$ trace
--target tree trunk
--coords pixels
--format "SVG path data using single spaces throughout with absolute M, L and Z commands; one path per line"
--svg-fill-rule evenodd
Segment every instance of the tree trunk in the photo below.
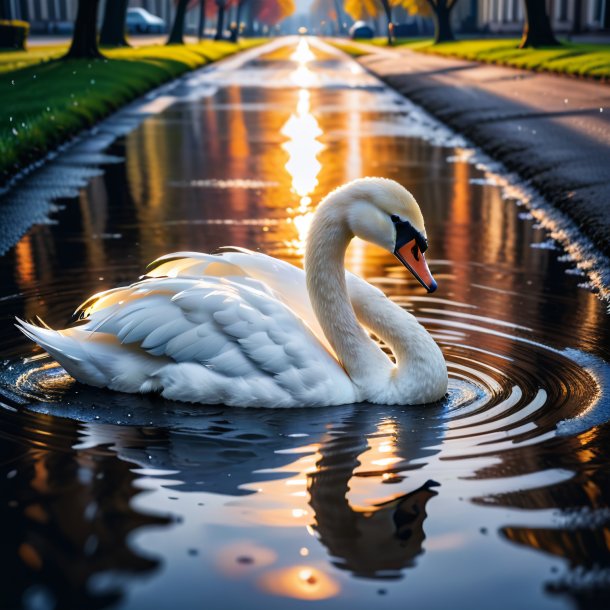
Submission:
M 334 3 L 338 28 L 338 34 L 342 34 L 346 33 L 346 29 L 344 26 L 344 20 L 341 5 L 341 0 L 334 0 Z
M 198 40 L 200 41 L 204 38 L 205 22 L 206 0 L 199 0 L 199 8 L 198 35 Z
M 224 22 L 225 4 L 224 0 L 216 0 L 218 16 L 216 33 L 214 39 L 218 41 L 223 39 Z
M 525 0 L 526 18 L 520 48 L 550 46 L 559 46 L 560 44 L 555 37 L 553 33 L 544 0 Z
M 454 41 L 455 37 L 453 33 L 450 19 L 451 11 L 458 0 L 428 0 L 428 1 L 432 8 L 435 16 L 435 33 L 434 44 L 445 42 Z
M 389 0 L 380 0 L 387 19 L 387 44 L 392 47 L 393 43 L 393 33 L 392 12 L 392 8 L 390 4 Z
M 10 0 L 0 0 L 0 20 L 13 20 L 12 8 Z
M 236 8 L 236 12 L 235 27 L 231 33 L 231 42 L 238 42 L 240 31 L 240 23 L 242 14 L 242 10 L 247 1 L 248 0 L 238 0 Z
M 572 31 L 573 34 L 579 34 L 582 30 L 582 0 L 574 0 L 573 24 Z M 608 8 L 605 10 L 609 10 Z
M 100 34 L 100 45 L 111 47 L 126 47 L 130 46 L 125 37 L 125 23 L 128 0 L 107 0 L 105 8 L 103 22 Z
M 178 0 L 174 20 L 169 38 L 167 42 L 168 45 L 175 44 L 184 44 L 184 31 L 186 11 L 189 0 Z
M 99 0 L 78 0 L 77 14 L 71 46 L 64 58 L 102 58 L 103 56 L 99 51 L 97 41 L 96 25 Z

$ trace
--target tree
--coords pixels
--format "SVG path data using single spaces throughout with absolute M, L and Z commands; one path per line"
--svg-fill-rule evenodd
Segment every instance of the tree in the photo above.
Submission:
M 237 42 L 239 37 L 240 29 L 240 25 L 242 13 L 242 9 L 248 0 L 238 0 L 237 3 L 236 10 L 235 27 L 232 29 L 230 38 L 231 42 Z
M 223 40 L 224 24 L 224 17 L 226 8 L 228 3 L 227 0 L 215 0 L 217 8 L 217 23 L 216 32 L 214 40 Z
M 190 0 L 177 0 L 176 11 L 170 35 L 167 43 L 168 45 L 175 44 L 184 44 L 184 32 L 185 18 L 188 4 L 190 3 Z
M 100 45 L 111 47 L 126 47 L 130 46 L 125 37 L 125 22 L 128 3 L 129 0 L 107 0 L 106 2 L 102 26 L 100 34 Z
M 549 46 L 560 46 L 560 44 L 554 36 L 546 8 L 546 2 L 543 0 L 525 0 L 526 18 L 522 37 L 519 48 Z
M 249 0 L 249 5 L 252 16 L 257 20 L 269 26 L 277 25 L 281 21 L 295 12 L 296 8 L 294 0 Z
M 450 20 L 451 12 L 458 0 L 427 0 L 429 5 L 433 12 L 435 19 L 435 33 L 434 44 L 451 41 L 455 40 Z
M 85 58 L 94 59 L 103 57 L 98 48 L 96 26 L 99 0 L 78 0 L 77 16 L 75 22 L 73 36 L 70 48 L 64 58 Z
M 345 26 L 341 8 L 341 4 L 340 0 L 334 0 L 334 5 L 338 30 L 338 34 L 344 34 L 346 29 Z
M 11 4 L 10 0 L 0 0 L 0 20 L 12 20 L 13 18 L 12 4 Z
M 199 0 L 199 10 L 198 33 L 198 40 L 201 41 L 204 36 L 205 25 L 206 11 L 206 0 Z
M 391 0 L 380 0 L 383 10 L 386 16 L 387 24 L 387 43 L 389 46 L 393 45 L 393 34 L 392 11 Z

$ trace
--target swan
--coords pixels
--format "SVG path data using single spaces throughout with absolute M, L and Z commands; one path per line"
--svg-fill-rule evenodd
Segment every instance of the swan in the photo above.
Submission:
M 437 287 L 423 255 L 427 245 L 423 216 L 414 196 L 395 181 L 383 178 L 361 178 L 330 192 L 317 207 L 306 241 L 305 271 L 273 257 L 239 248 L 222 248 L 214 254 L 183 252 L 169 254 L 154 261 L 139 282 L 94 295 L 75 311 L 79 324 L 57 332 L 45 325 L 36 325 L 17 319 L 17 328 L 46 351 L 76 380 L 94 386 L 130 393 L 156 392 L 169 399 L 197 403 L 249 407 L 292 407 L 338 405 L 365 401 L 378 404 L 418 404 L 439 401 L 447 392 L 447 368 L 442 352 L 425 328 L 411 315 L 366 281 L 344 270 L 345 250 L 354 235 L 392 252 L 430 293 Z M 396 360 L 395 365 L 364 328 L 381 338 L 390 348 Z

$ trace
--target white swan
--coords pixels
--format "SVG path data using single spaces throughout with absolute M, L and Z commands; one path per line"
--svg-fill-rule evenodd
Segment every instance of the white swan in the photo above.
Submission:
M 18 328 L 56 359 L 74 378 L 86 384 L 127 392 L 160 392 L 166 399 L 236 406 L 285 407 L 334 405 L 365 401 L 381 404 L 414 404 L 438 401 L 447 391 L 447 367 L 439 347 L 417 320 L 368 283 L 343 269 L 345 250 L 354 235 L 376 244 L 395 254 L 429 292 L 437 289 L 422 253 L 427 247 L 423 217 L 414 197 L 395 181 L 379 178 L 365 178 L 350 183 L 329 194 L 317 208 L 307 241 L 304 270 L 268 256 L 239 249 L 224 249 L 220 254 L 174 253 L 154 261 L 144 280 L 95 295 L 76 310 L 83 323 L 58 332 L 18 320 Z M 381 338 L 393 350 L 395 365 L 369 337 L 363 326 Z

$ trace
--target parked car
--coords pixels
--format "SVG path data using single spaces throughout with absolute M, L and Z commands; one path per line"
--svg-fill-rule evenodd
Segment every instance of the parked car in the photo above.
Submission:
M 373 28 L 363 21 L 356 21 L 350 29 L 349 32 L 351 39 L 372 39 L 374 36 L 374 32 Z
M 142 8 L 131 8 L 127 10 L 126 25 L 128 33 L 161 33 L 165 32 L 166 26 L 164 20 Z

